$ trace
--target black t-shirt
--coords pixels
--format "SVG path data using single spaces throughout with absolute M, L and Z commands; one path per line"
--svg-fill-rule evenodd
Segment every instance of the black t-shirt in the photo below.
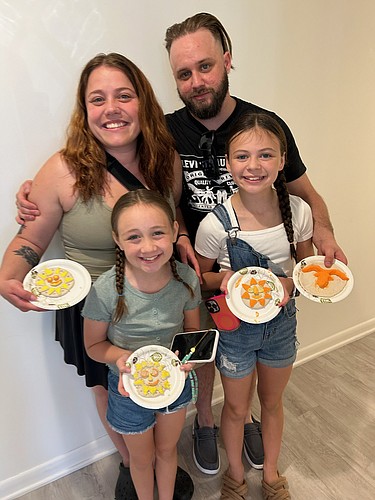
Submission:
M 183 216 L 193 244 L 199 223 L 217 204 L 222 203 L 232 194 L 236 191 L 236 186 L 226 168 L 225 151 L 225 146 L 228 134 L 232 125 L 243 112 L 267 113 L 277 120 L 284 130 L 287 140 L 287 162 L 284 168 L 285 175 L 288 182 L 295 180 L 304 174 L 306 170 L 301 158 L 296 144 L 290 129 L 284 121 L 274 113 L 234 97 L 237 106 L 231 115 L 215 132 L 212 148 L 212 152 L 218 165 L 220 174 L 218 178 L 214 179 L 207 178 L 202 166 L 203 156 L 202 151 L 199 146 L 201 136 L 208 130 L 189 113 L 185 107 L 166 116 L 168 127 L 175 140 L 177 150 L 181 158 L 183 171 L 183 190 L 180 204 Z

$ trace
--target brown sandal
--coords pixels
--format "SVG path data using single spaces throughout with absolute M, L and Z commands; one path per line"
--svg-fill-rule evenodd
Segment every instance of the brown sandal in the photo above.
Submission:
M 291 499 L 288 483 L 286 477 L 282 476 L 279 476 L 278 480 L 271 484 L 269 484 L 262 480 L 262 492 L 264 500 L 287 500 Z
M 221 500 L 244 500 L 245 496 L 248 491 L 248 487 L 245 479 L 242 484 L 239 483 L 234 480 L 225 473 L 223 477 L 223 485 L 221 491 Z

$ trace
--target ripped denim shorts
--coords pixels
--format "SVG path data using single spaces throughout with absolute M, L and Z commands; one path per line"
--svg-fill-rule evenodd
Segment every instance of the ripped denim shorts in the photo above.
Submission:
M 271 367 L 282 368 L 289 366 L 295 361 L 297 348 L 296 329 L 296 313 L 295 300 L 291 299 L 275 318 L 266 323 L 258 324 L 252 324 L 241 321 L 240 325 L 236 330 L 226 331 L 220 330 L 218 349 L 215 362 L 220 373 L 229 378 L 243 378 L 251 373 L 255 368 L 257 362 Z

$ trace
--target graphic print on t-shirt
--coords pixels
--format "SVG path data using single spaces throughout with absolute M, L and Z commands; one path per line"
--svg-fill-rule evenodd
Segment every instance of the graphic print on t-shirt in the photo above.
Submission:
M 219 156 L 214 159 L 218 162 L 220 176 L 216 179 L 209 179 L 207 178 L 202 165 L 203 159 L 202 157 L 184 155 L 180 155 L 181 157 L 185 185 L 190 193 L 187 197 L 189 207 L 194 210 L 206 212 L 210 212 L 217 204 L 225 202 L 229 196 L 236 192 L 237 188 L 232 179 L 231 175 L 226 169 L 226 161 L 224 156 Z

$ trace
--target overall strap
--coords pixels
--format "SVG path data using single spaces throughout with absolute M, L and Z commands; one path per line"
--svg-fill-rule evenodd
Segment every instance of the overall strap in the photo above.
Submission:
M 212 211 L 214 214 L 222 224 L 224 228 L 228 235 L 228 238 L 231 240 L 232 244 L 236 244 L 237 236 L 237 232 L 241 229 L 237 226 L 233 226 L 228 212 L 225 206 L 221 204 L 216 205 Z
M 228 235 L 227 242 L 227 248 L 232 269 L 237 270 L 243 267 L 252 266 L 257 266 L 270 269 L 275 275 L 285 277 L 286 275 L 280 266 L 272 261 L 268 256 L 257 251 L 247 242 L 237 238 L 237 234 L 240 229 L 238 226 L 232 226 L 230 217 L 226 207 L 221 204 L 216 206 L 212 211 L 221 223 Z

